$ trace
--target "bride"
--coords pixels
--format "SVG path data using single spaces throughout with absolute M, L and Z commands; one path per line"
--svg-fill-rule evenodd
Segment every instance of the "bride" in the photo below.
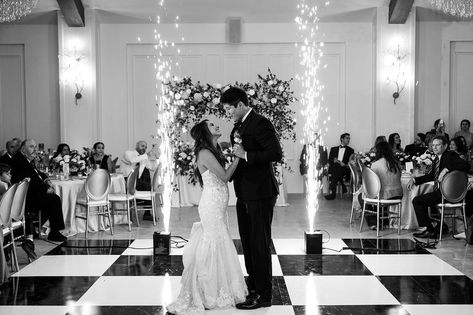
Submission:
M 181 289 L 177 300 L 167 307 L 167 311 L 172 314 L 192 314 L 209 309 L 233 307 L 237 303 L 243 302 L 248 292 L 234 245 L 227 226 L 227 208 L 229 197 L 227 183 L 237 167 L 239 159 L 235 158 L 227 170 L 224 169 L 225 159 L 217 142 L 220 135 L 219 127 L 205 120 L 194 126 L 191 130 L 191 135 L 195 142 L 194 150 L 197 161 L 196 174 L 203 189 L 198 209 L 201 221 L 193 224 L 189 242 L 186 246 L 183 255 L 184 270 L 181 281 Z

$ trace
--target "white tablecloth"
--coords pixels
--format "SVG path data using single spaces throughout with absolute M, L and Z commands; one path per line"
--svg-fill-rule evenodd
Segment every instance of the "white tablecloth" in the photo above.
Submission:
M 85 230 L 85 220 L 78 218 L 76 220 L 76 213 L 85 213 L 85 207 L 76 204 L 78 197 L 85 198 L 86 194 L 84 188 L 85 178 L 78 178 L 76 177 L 68 180 L 61 180 L 55 179 L 51 180 L 52 186 L 61 199 L 62 201 L 63 216 L 64 216 L 66 235 L 70 235 L 86 231 Z M 111 174 L 111 182 L 110 193 L 121 193 L 125 192 L 125 181 L 123 175 L 119 174 Z M 103 220 L 99 220 L 92 216 L 89 219 L 89 231 L 95 231 L 108 228 L 104 224 Z
M 199 184 L 193 185 L 188 183 L 188 178 L 183 176 L 177 176 L 176 179 L 179 190 L 173 193 L 172 200 L 172 207 L 188 207 L 198 205 L 200 198 L 202 189 Z M 288 206 L 287 199 L 287 189 L 283 179 L 279 181 L 283 183 L 279 187 L 279 191 L 280 193 L 276 202 L 276 206 Z M 236 195 L 235 195 L 233 183 L 228 183 L 229 193 L 229 206 L 236 206 Z

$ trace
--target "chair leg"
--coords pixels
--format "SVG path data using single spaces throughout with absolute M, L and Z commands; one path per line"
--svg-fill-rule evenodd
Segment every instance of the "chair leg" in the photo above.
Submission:
M 443 240 L 442 239 L 442 231 L 443 227 L 444 213 L 444 206 L 442 203 L 441 212 L 440 228 L 439 235 L 439 241 Z
M 18 272 L 19 270 L 18 256 L 17 255 L 16 248 L 14 240 L 14 237 L 13 230 L 11 230 L 11 234 L 10 232 L 12 243 L 11 242 L 12 252 L 12 264 L 14 259 L 15 268 L 16 270 L 14 271 Z M 1 250 L 3 250 L 2 248 Z
M 131 221 L 130 204 L 130 200 L 127 200 L 126 202 L 127 212 L 127 216 L 128 222 L 129 232 L 131 232 Z
M 88 222 L 89 210 L 90 208 L 88 204 L 87 206 L 86 215 L 85 230 L 85 239 L 87 239 L 88 226 Z
M 353 206 L 354 197 L 353 196 L 352 201 L 351 211 L 349 224 L 350 226 L 353 222 L 354 204 Z
M 107 215 L 109 220 L 111 235 L 113 235 L 113 224 L 111 216 L 110 204 L 109 203 L 104 207 L 106 207 Z
M 155 196 L 152 195 L 151 198 L 151 208 L 153 220 L 153 225 L 156 226 L 156 205 Z
M 380 211 L 380 206 L 378 201 L 377 206 L 377 226 L 376 233 L 378 239 L 379 236 L 379 227 Z
M 400 204 L 402 203 L 398 204 L 398 235 L 400 235 L 401 223 L 401 216 L 402 204 Z
M 366 202 L 363 203 L 363 208 L 362 213 L 360 225 L 360 230 L 359 232 L 361 233 L 364 221 L 364 218 L 366 206 Z
M 134 202 L 135 214 L 137 222 L 137 226 L 139 227 L 140 225 L 139 221 L 138 212 L 136 200 L 135 198 Z
M 464 230 L 466 234 L 467 229 L 467 225 L 466 212 L 466 208 L 465 210 L 466 206 L 464 201 L 462 205 L 462 210 L 464 225 Z

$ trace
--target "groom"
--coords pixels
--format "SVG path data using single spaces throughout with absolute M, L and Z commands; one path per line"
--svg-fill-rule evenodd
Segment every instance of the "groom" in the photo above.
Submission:
M 240 162 L 232 178 L 237 199 L 236 209 L 240 236 L 242 244 L 246 269 L 248 273 L 247 285 L 249 292 L 246 301 L 235 305 L 239 309 L 254 309 L 271 306 L 272 288 L 272 269 L 270 248 L 271 240 L 271 225 L 273 214 L 273 210 L 278 194 L 278 185 L 273 172 L 272 162 L 276 162 L 282 160 L 282 150 L 274 128 L 271 122 L 248 106 L 248 99 L 245 91 L 236 87 L 230 87 L 222 95 L 220 100 L 228 115 L 232 116 L 235 122 L 235 126 L 231 133 L 231 142 L 234 147 L 234 154 L 241 158 Z

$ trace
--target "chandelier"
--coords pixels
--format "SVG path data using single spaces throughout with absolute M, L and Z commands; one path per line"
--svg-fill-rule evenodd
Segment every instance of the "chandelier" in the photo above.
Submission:
M 430 0 L 432 6 L 450 15 L 463 18 L 469 18 L 473 16 L 473 0 Z
M 30 13 L 32 9 L 36 6 L 38 0 L 0 0 L 0 23 L 11 22 L 16 20 Z

